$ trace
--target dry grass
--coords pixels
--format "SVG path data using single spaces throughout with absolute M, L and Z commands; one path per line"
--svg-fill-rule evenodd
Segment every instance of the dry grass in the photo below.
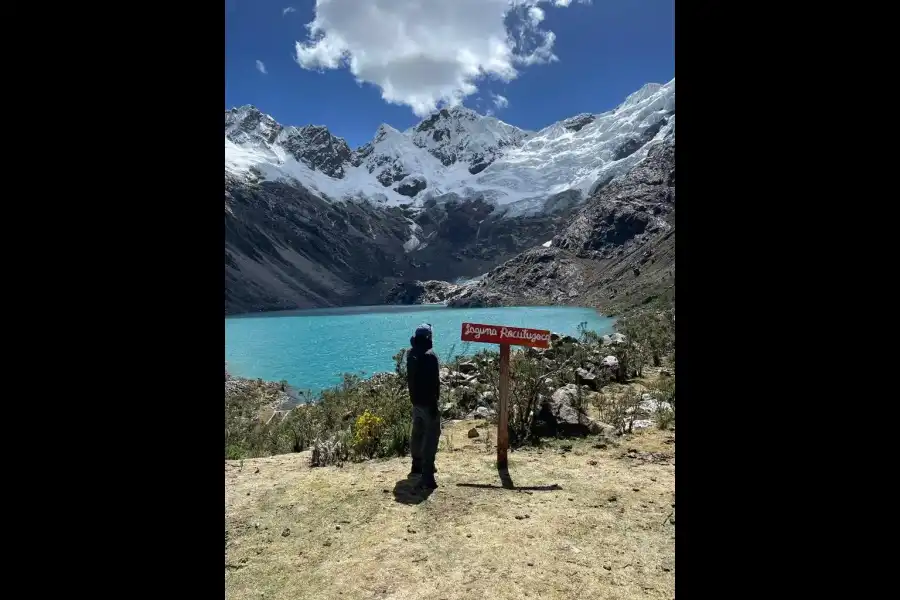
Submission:
M 230 600 L 253 599 L 447 599 L 617 599 L 674 597 L 674 454 L 673 433 L 650 429 L 627 437 L 619 448 L 594 449 L 591 440 L 569 441 L 571 450 L 556 442 L 542 449 L 511 452 L 508 471 L 517 490 L 503 489 L 494 464 L 495 454 L 484 442 L 487 431 L 495 444 L 496 430 L 481 426 L 479 439 L 465 436 L 473 422 L 446 425 L 437 459 L 439 488 L 426 498 L 406 492 L 409 460 L 395 459 L 316 469 L 307 467 L 307 453 L 225 462 L 226 544 L 225 573 L 226 595 Z M 554 491 L 526 490 L 521 487 L 559 485 Z M 667 458 L 646 460 L 648 452 L 667 453 Z M 642 459 L 626 455 L 632 447 Z

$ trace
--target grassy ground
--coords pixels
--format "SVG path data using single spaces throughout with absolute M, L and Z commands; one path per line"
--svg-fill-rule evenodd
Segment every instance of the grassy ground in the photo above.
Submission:
M 496 429 L 481 422 L 477 439 L 466 435 L 473 421 L 446 424 L 437 461 L 439 488 L 430 494 L 415 493 L 408 479 L 409 459 L 392 459 L 314 469 L 307 466 L 308 452 L 225 463 L 226 513 L 225 584 L 228 599 L 431 599 L 617 599 L 674 597 L 674 432 L 652 429 L 626 436 L 618 447 L 594 448 L 595 439 L 551 443 L 543 448 L 510 453 L 509 471 L 514 489 L 504 489 L 495 467 Z

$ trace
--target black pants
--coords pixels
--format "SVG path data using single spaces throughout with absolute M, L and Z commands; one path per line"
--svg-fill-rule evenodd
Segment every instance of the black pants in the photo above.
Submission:
M 425 476 L 433 476 L 435 469 L 435 457 L 439 444 L 441 422 L 439 413 L 431 411 L 423 407 L 413 406 L 412 413 L 412 426 L 411 445 L 412 467 L 413 471 L 419 471 Z

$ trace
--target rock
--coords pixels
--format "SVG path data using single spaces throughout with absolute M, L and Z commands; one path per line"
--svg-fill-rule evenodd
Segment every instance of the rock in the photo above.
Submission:
M 290 535 L 290 529 L 288 528 L 284 528 L 281 534 L 283 536 L 281 537 L 286 537 Z
M 491 419 L 496 416 L 496 412 L 492 409 L 483 406 L 479 406 L 476 408 L 467 415 L 467 419 L 483 419 L 487 420 Z
M 489 408 L 494 401 L 494 393 L 491 391 L 484 391 L 479 397 L 478 402 L 478 406 L 483 406 Z
M 592 421 L 590 425 L 592 434 L 598 435 L 598 443 L 594 446 L 599 448 L 604 449 L 609 445 L 617 445 L 618 443 L 616 433 L 616 429 L 612 426 L 606 423 L 599 421 Z
M 570 335 L 560 336 L 556 341 L 553 341 L 553 346 L 556 346 L 564 344 L 578 344 L 578 340 Z M 551 342 L 552 340 L 552 334 L 551 336 Z
M 541 408 L 536 420 L 539 424 L 537 428 L 545 430 L 539 433 L 545 435 L 588 435 L 592 429 L 599 431 L 598 427 L 590 417 L 576 410 L 578 391 L 578 387 L 574 384 L 568 384 L 554 392 L 550 399 L 545 399 L 541 404 Z M 583 401 L 588 404 L 591 399 L 589 394 L 583 396 Z
M 551 332 L 550 338 L 551 342 L 555 342 L 559 340 L 561 337 L 561 335 L 555 332 Z
M 598 384 L 596 375 L 583 368 L 578 368 L 575 373 L 576 375 L 576 383 L 580 385 L 585 385 L 593 391 L 598 391 Z
M 601 339 L 603 345 L 614 345 L 628 342 L 627 341 L 627 337 L 620 333 L 613 333 L 602 336 Z
M 463 363 L 460 363 L 459 368 L 459 372 L 466 374 L 470 374 L 475 372 L 478 370 L 476 365 L 472 362 L 467 362 Z
M 441 406 L 440 410 L 443 417 L 447 418 L 452 416 L 455 411 L 455 404 L 448 402 L 444 402 Z
M 468 432 L 468 438 L 476 438 L 480 436 L 476 428 L 471 428 Z
M 603 358 L 601 362 L 601 366 L 611 369 L 618 369 L 619 365 L 618 359 L 614 356 L 610 355 Z

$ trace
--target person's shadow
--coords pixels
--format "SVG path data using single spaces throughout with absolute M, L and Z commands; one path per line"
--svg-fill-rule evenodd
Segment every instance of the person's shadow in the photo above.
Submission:
M 418 504 L 424 501 L 433 493 L 432 489 L 418 487 L 419 478 L 408 476 L 407 478 L 397 481 L 393 490 L 395 501 L 405 504 Z

